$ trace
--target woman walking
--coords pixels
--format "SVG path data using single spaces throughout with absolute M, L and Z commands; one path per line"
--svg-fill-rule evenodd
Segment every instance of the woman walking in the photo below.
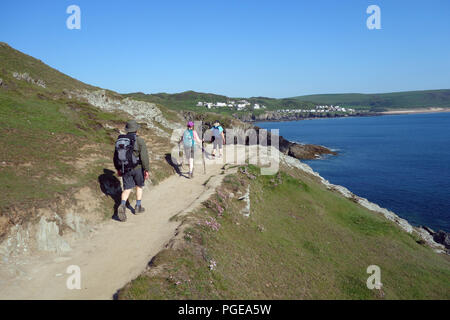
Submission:
M 196 141 L 200 146 L 202 145 L 202 141 L 199 137 L 197 133 L 194 129 L 194 124 L 191 120 L 187 124 L 187 128 L 184 132 L 179 142 L 183 141 L 184 150 L 184 154 L 187 159 L 189 159 L 189 178 L 193 178 L 194 162 L 194 152 L 196 145 Z

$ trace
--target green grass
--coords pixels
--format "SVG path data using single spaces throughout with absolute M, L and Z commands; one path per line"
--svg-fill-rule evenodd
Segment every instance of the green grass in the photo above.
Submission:
M 65 196 L 84 186 L 91 186 L 94 191 L 98 189 L 97 177 L 102 173 L 103 169 L 111 166 L 112 146 L 116 133 L 103 128 L 102 123 L 119 121 L 123 123 L 125 119 L 121 115 L 103 112 L 87 104 L 68 100 L 43 99 L 36 95 L 24 94 L 14 91 L 0 91 L 0 149 L 2 153 L 0 157 L 0 215 L 7 215 L 11 221 L 23 221 L 32 218 L 30 212 L 46 203 L 53 202 L 58 195 Z M 80 158 L 87 159 L 91 162 L 86 168 L 80 168 L 75 165 Z
M 382 299 L 450 299 L 450 262 L 448 258 L 434 253 L 431 249 L 418 244 L 414 237 L 404 232 L 383 217 L 367 210 L 349 200 L 327 190 L 312 178 L 301 172 L 286 168 L 277 176 L 258 176 L 256 180 L 250 180 L 241 174 L 226 176 L 220 194 L 243 192 L 250 183 L 251 195 L 251 215 L 247 219 L 239 213 L 244 204 L 236 199 L 226 199 L 217 194 L 209 201 L 215 201 L 225 208 L 223 216 L 218 216 L 217 211 L 210 205 L 191 214 L 185 221 L 184 244 L 175 249 L 164 250 L 152 262 L 153 269 L 143 274 L 120 291 L 119 298 L 124 299 Z M 369 265 L 378 265 L 381 269 L 382 292 L 369 290 L 366 286 L 367 275 L 366 270 Z M 201 223 L 213 216 L 220 224 L 220 231 L 215 231 Z M 211 258 L 217 262 L 217 270 L 209 270 L 208 265 Z M 256 167 L 250 167 L 251 173 L 257 173 Z

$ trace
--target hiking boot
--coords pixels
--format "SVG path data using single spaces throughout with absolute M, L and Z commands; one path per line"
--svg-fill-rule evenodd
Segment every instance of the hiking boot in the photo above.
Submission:
M 189 174 L 189 178 L 192 179 L 194 177 L 193 172 L 190 172 Z
M 141 205 L 137 205 L 135 208 L 135 214 L 137 215 L 145 212 L 145 207 L 144 209 Z
M 119 220 L 119 221 L 124 222 L 127 220 L 126 211 L 126 206 L 121 204 L 118 208 L 117 211 L 117 216 Z

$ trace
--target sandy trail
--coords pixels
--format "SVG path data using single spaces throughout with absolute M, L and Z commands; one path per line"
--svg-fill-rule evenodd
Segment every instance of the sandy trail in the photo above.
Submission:
M 170 221 L 171 217 L 182 212 L 191 210 L 198 206 L 210 196 L 221 182 L 224 176 L 222 172 L 223 163 L 216 163 L 207 160 L 207 173 L 203 174 L 202 164 L 196 166 L 196 175 L 192 180 L 176 175 L 170 177 L 158 185 L 148 187 L 144 192 L 142 203 L 146 210 L 143 214 L 136 216 L 127 210 L 127 221 L 123 223 L 113 220 L 106 222 L 98 227 L 97 231 L 91 236 L 77 242 L 72 251 L 63 256 L 49 255 L 41 257 L 34 262 L 23 266 L 23 276 L 3 281 L 0 287 L 0 299 L 112 299 L 117 290 L 136 277 L 144 270 L 153 256 L 157 254 L 172 237 L 179 223 Z M 66 281 L 71 275 L 65 272 L 70 265 L 79 266 L 81 271 L 81 289 L 67 290 Z

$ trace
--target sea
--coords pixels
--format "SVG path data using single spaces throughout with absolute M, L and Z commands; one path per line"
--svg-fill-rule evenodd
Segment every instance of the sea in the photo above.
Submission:
M 414 225 L 425 225 L 436 231 L 443 230 L 450 233 L 450 113 L 430 113 L 422 114 L 388 115 L 368 117 L 322 118 L 288 122 L 260 122 L 255 125 L 265 129 L 279 129 L 281 134 L 285 139 L 295 142 L 321 145 L 338 152 L 338 156 L 326 156 L 316 160 L 304 161 L 323 177 L 334 184 L 345 186 L 355 194 L 394 212 Z

